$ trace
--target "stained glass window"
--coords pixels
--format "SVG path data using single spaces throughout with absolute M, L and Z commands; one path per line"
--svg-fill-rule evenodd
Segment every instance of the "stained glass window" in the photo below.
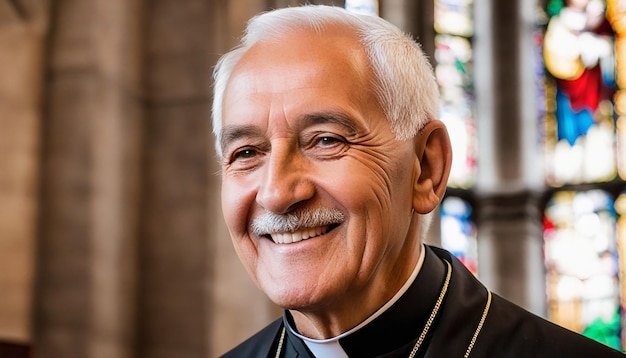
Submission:
M 546 105 L 545 128 L 546 182 L 553 186 L 581 183 L 604 182 L 613 180 L 617 173 L 616 140 L 614 103 L 616 86 L 615 33 L 610 16 L 607 17 L 607 3 L 603 0 L 581 0 L 577 1 L 549 0 L 546 7 L 547 20 L 543 42 L 543 56 L 546 72 L 545 87 Z
M 379 16 L 379 5 L 378 0 L 345 0 L 345 7 L 348 11 L 370 15 L 374 15 Z
M 626 197 L 623 193 L 614 201 L 609 192 L 624 186 L 626 152 L 624 148 L 626 141 L 624 88 L 626 84 L 626 47 L 624 40 L 626 33 L 626 0 L 548 0 L 546 4 L 543 43 L 543 63 L 545 67 L 545 125 L 546 183 L 552 186 L 567 186 L 561 191 L 556 192 L 546 207 L 544 219 L 545 261 L 547 273 L 548 311 L 550 320 L 618 349 L 625 349 L 626 345 L 621 336 L 625 322 L 623 316 L 625 285 L 623 277 L 626 255 L 622 254 L 626 235 Z M 579 191 L 581 182 L 587 190 Z
M 472 13 L 473 9 L 473 0 L 435 0 L 435 7 L 434 26 L 437 33 L 443 33 L 456 35 L 466 37 L 471 37 L 473 34 L 473 17 Z
M 615 41 L 616 76 L 617 90 L 614 98 L 615 110 L 617 118 L 618 144 L 619 151 L 618 152 L 618 171 L 621 178 L 626 180 L 626 1 L 610 0 L 607 4 L 607 16 L 616 34 Z
M 435 2 L 435 16 L 434 25 L 437 33 L 435 37 L 435 71 L 441 94 L 440 118 L 447 126 L 453 148 L 454 155 L 449 182 L 449 187 L 468 188 L 473 185 L 476 167 L 476 135 L 474 115 L 473 63 L 473 52 L 471 40 L 473 33 L 473 27 L 472 0 L 440 0 Z
M 454 153 L 448 185 L 460 193 L 469 194 L 468 190 L 474 185 L 476 168 L 476 139 L 472 36 L 474 31 L 473 16 L 473 0 L 436 0 L 434 18 L 435 40 L 435 73 L 440 90 L 440 119 L 446 124 Z M 476 275 L 478 270 L 477 255 L 476 228 L 471 218 L 472 208 L 468 201 L 456 196 L 449 195 L 442 202 L 440 207 L 441 215 L 441 244 L 464 263 L 468 269 Z
M 619 270 L 619 255 L 616 234 L 617 215 L 612 197 L 605 191 L 596 189 L 587 191 L 560 191 L 553 196 L 546 207 L 544 219 L 544 233 L 546 278 L 548 305 L 548 318 L 556 323 L 618 349 L 623 347 L 621 340 L 621 322 Z
M 441 233 L 442 247 L 454 254 L 473 274 L 478 275 L 476 228 L 472 220 L 472 208 L 468 202 L 458 197 L 449 196 L 442 201 L 441 208 L 441 225 L 442 229 Z

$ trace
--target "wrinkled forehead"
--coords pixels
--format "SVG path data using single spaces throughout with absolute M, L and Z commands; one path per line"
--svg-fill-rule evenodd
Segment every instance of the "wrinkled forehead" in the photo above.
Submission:
M 370 64 L 356 29 L 343 24 L 327 24 L 319 28 L 313 28 L 306 26 L 294 28 L 287 31 L 268 35 L 251 46 L 242 56 L 233 70 L 233 73 L 253 63 L 255 67 L 274 66 L 279 63 L 288 64 L 296 62 L 307 63 L 315 62 L 319 63 L 343 65 L 350 71 L 349 75 L 362 77 L 369 74 Z
M 352 85 L 353 96 L 362 96 L 370 92 L 372 73 L 368 59 L 356 33 L 352 31 L 347 31 L 345 26 L 333 25 L 318 31 L 304 28 L 259 41 L 249 48 L 234 67 L 225 90 L 224 104 L 233 103 L 238 96 L 254 92 L 269 91 L 273 88 L 284 88 L 285 83 L 293 84 L 299 80 L 303 86 L 311 87 L 325 85 L 331 82 L 339 86 Z

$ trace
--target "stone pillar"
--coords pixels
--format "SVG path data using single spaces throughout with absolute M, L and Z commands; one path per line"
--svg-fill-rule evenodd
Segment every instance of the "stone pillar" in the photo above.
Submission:
M 543 263 L 541 213 L 539 209 L 541 202 L 540 196 L 536 192 L 528 191 L 521 191 L 514 193 L 487 195 L 482 195 L 479 209 L 478 230 L 479 278 L 494 292 L 539 315 L 545 315 L 546 304 L 545 289 L 545 275 Z
M 504 1 L 492 0 L 476 0 L 475 5 L 475 70 L 477 105 L 477 121 L 479 144 L 479 169 L 476 187 L 478 207 L 478 227 L 479 277 L 494 291 L 536 313 L 543 314 L 545 310 L 545 294 L 542 251 L 541 218 L 538 201 L 543 185 L 541 170 L 542 159 L 538 127 L 536 97 L 534 81 L 534 59 L 532 37 L 534 26 L 534 2 L 521 0 Z
M 48 17 L 47 1 L 25 3 L 2 1 L 0 5 L 0 88 L 0 342 L 11 342 L 12 347 L 0 347 L 0 357 L 13 351 L 16 356 L 32 343 L 32 306 L 35 264 L 35 251 L 37 212 L 37 199 L 39 152 L 39 136 L 41 120 L 40 104 L 41 100 L 42 64 Z
M 50 37 L 45 92 L 44 123 L 42 131 L 41 202 L 38 250 L 38 268 L 34 346 L 36 357 L 134 357 L 136 237 L 142 112 L 141 89 L 141 4 L 135 0 L 52 1 L 52 31 Z
M 407 33 L 412 35 L 414 39 L 422 45 L 422 48 L 431 61 L 434 66 L 434 41 L 435 33 L 433 25 L 434 19 L 434 1 L 395 0 L 379 1 L 380 7 L 380 15 Z
M 209 1 L 187 0 L 156 0 L 145 4 L 145 99 L 144 154 L 139 264 L 138 331 L 138 356 L 155 358 L 196 357 L 210 356 L 210 327 L 213 258 L 211 241 L 215 239 L 212 232 L 220 225 L 210 211 L 209 194 L 217 186 L 210 165 L 213 160 L 209 140 L 211 48 L 212 5 Z

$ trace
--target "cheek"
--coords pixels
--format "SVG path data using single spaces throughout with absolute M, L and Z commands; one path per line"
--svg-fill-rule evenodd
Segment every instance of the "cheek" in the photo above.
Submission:
M 233 238 L 233 239 L 246 233 L 247 231 L 247 218 L 255 200 L 254 191 L 250 185 L 246 185 L 245 182 L 230 178 L 226 179 L 222 178 L 221 200 L 224 219 Z
M 396 197 L 398 192 L 404 192 L 406 171 L 398 167 L 398 165 L 390 165 L 389 159 L 380 157 L 376 158 L 371 157 L 361 158 L 356 157 L 352 166 L 343 169 L 346 174 L 347 182 L 343 183 L 342 189 L 344 192 L 344 197 L 350 202 L 355 205 L 366 205 L 369 209 L 376 208 L 386 212 L 392 209 L 391 206 L 397 199 L 402 199 Z M 404 193 L 405 197 L 409 193 Z
M 375 156 L 369 156 L 355 159 L 350 166 L 346 166 L 344 173 L 348 173 L 347 182 L 343 182 L 339 191 L 344 199 L 344 203 L 352 213 L 360 213 L 368 227 L 368 234 L 374 237 L 392 235 L 404 232 L 409 218 L 412 205 L 412 175 L 411 166 L 405 163 L 410 163 L 411 157 L 407 156 L 390 157 L 381 155 Z M 342 170 L 337 167 L 336 171 Z

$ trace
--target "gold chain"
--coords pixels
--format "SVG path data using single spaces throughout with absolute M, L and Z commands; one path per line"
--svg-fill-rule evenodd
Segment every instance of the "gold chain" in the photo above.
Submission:
M 414 358 L 414 357 L 424 340 L 430 327 L 436 316 L 446 294 L 450 281 L 452 268 L 449 262 L 445 261 L 447 265 L 447 272 L 445 281 L 439 296 L 433 309 L 420 335 L 409 356 L 409 358 Z M 487 303 L 483 312 L 481 319 L 464 356 L 464 358 L 468 358 L 478 336 L 481 330 L 489 310 L 491 302 L 491 292 L 487 289 L 488 295 Z M 283 327 L 276 352 L 275 358 L 279 358 L 282 352 L 282 348 L 286 331 L 285 327 Z
M 488 295 L 487 302 L 480 321 L 475 332 L 464 356 L 464 358 L 468 358 L 474 345 L 477 338 L 481 330 L 488 313 L 490 307 L 492 295 L 490 291 L 488 289 L 487 291 Z
M 446 260 L 447 268 L 447 272 L 445 281 L 439 296 L 433 309 L 420 335 L 409 356 L 409 358 L 413 358 L 417 352 L 426 336 L 429 329 L 437 314 L 442 302 L 446 295 L 451 276 L 452 269 L 450 263 Z
M 276 353 L 275 358 L 280 358 L 280 356 L 282 349 L 284 339 L 286 331 L 284 325 L 283 327 L 279 341 Z

